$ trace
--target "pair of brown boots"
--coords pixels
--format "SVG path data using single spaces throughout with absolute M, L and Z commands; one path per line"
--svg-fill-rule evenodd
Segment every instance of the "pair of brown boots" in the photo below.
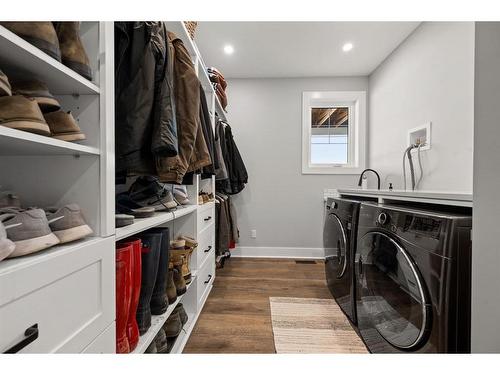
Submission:
M 1 25 L 57 60 L 89 80 L 92 80 L 92 73 L 88 57 L 80 37 L 80 22 L 2 22 Z
M 53 97 L 46 85 L 42 82 L 35 80 L 15 82 L 11 85 L 7 76 L 0 69 L 0 125 L 14 129 L 26 131 L 67 141 L 76 141 L 86 139 L 85 135 L 81 130 L 71 113 L 63 111 L 57 99 Z
M 197 241 L 190 237 L 186 236 L 182 236 L 176 240 L 170 242 L 170 251 L 171 261 L 173 262 L 174 266 L 179 268 L 183 278 L 188 285 L 192 280 L 192 275 L 190 266 L 191 262 L 191 257 L 193 253 L 196 249 L 198 245 Z

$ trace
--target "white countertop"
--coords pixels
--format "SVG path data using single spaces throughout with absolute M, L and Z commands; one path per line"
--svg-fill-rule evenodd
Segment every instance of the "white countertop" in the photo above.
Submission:
M 387 200 L 407 201 L 438 204 L 451 205 L 457 206 L 472 207 L 473 199 L 472 193 L 456 192 L 432 191 L 416 191 L 394 190 L 359 189 L 336 189 L 337 196 L 353 196 L 379 198 L 380 203 Z

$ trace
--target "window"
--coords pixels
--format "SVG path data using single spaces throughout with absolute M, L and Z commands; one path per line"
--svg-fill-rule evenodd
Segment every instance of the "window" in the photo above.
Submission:
M 366 92 L 303 92 L 303 135 L 302 174 L 356 174 L 361 172 L 365 165 Z

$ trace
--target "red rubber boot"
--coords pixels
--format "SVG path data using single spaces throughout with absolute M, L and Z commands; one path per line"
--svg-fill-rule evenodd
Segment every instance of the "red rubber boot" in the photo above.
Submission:
M 132 258 L 131 286 L 132 290 L 131 295 L 131 300 L 126 331 L 128 340 L 129 341 L 130 351 L 133 351 L 137 346 L 139 339 L 139 330 L 136 318 L 137 307 L 139 300 L 142 274 L 141 253 L 142 243 L 139 238 L 132 238 L 122 243 L 133 247 Z
M 126 331 L 131 301 L 131 291 L 132 293 L 131 282 L 132 278 L 131 275 L 133 246 L 128 244 L 122 244 L 118 243 L 116 250 L 116 353 L 130 353 L 130 347 Z

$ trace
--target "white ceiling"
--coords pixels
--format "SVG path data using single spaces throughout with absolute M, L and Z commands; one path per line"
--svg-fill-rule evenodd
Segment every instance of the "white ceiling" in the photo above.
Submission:
M 418 26 L 420 22 L 200 22 L 196 31 L 195 40 L 207 65 L 217 67 L 227 78 L 276 77 L 311 77 L 368 75 Z M 226 55 L 222 48 L 227 44 L 234 46 L 235 52 L 231 55 Z M 349 53 L 342 52 L 342 46 L 347 42 L 353 43 L 354 47 Z

